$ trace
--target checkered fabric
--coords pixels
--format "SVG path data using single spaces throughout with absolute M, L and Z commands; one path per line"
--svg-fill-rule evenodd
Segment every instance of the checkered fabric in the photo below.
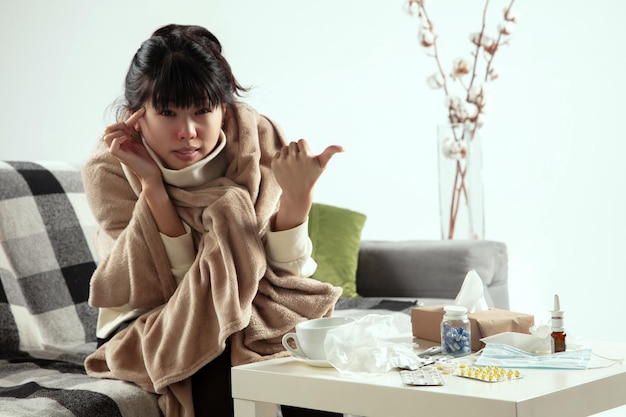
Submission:
M 94 379 L 85 374 L 83 363 L 85 357 L 95 349 L 97 310 L 88 305 L 89 281 L 95 268 L 93 241 L 96 224 L 84 194 L 79 167 L 60 162 L 0 162 L 0 417 L 41 416 L 79 417 L 96 416 L 147 417 L 160 415 L 155 396 L 134 385 L 122 381 Z
M 35 359 L 27 361 L 12 361 L 0 360 L 0 417 L 41 417 L 45 416 L 64 417 L 162 417 L 155 395 L 148 393 L 137 386 L 123 381 L 91 378 L 84 374 L 84 369 L 81 365 L 65 362 Z
M 62 358 L 82 362 L 82 355 L 94 350 L 96 310 L 88 306 L 89 280 L 95 268 L 95 262 L 85 234 L 95 231 L 95 222 L 87 206 L 78 169 L 66 164 L 37 164 L 30 162 L 2 162 L 0 166 L 0 245 L 0 333 L 2 341 L 0 355 L 8 358 L 25 353 L 33 357 L 48 359 Z

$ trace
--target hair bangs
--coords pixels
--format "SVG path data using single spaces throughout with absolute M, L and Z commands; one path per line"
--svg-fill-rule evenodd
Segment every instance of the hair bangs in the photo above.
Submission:
M 174 55 L 170 58 L 170 62 L 163 65 L 161 69 L 161 73 L 155 77 L 152 89 L 152 102 L 155 107 L 162 110 L 173 106 L 183 108 L 208 106 L 213 109 L 225 101 L 219 91 L 215 91 L 217 85 L 208 72 L 179 56 Z

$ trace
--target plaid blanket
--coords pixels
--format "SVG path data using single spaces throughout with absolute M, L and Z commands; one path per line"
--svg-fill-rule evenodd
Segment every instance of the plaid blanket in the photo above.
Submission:
M 0 162 L 0 416 L 160 416 L 155 396 L 131 384 L 121 381 L 90 378 L 85 374 L 83 363 L 86 356 L 95 350 L 97 310 L 87 304 L 90 278 L 95 268 L 93 241 L 96 225 L 84 195 L 79 168 L 65 163 Z
M 82 365 L 59 361 L 34 359 L 26 361 L 14 361 L 0 360 L 0 416 L 5 417 L 33 416 L 76 417 L 96 417 L 159 416 L 160 412 L 155 397 L 133 384 L 117 380 L 95 379 L 85 375 Z

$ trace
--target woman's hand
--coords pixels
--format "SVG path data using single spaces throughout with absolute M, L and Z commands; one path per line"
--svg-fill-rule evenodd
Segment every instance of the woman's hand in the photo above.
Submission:
M 110 153 L 132 170 L 139 178 L 142 184 L 142 190 L 159 232 L 171 237 L 183 236 L 187 232 L 165 188 L 160 169 L 138 137 L 140 132 L 135 128 L 145 113 L 145 107 L 130 115 L 126 121 L 117 123 L 107 127 L 102 138 L 109 147 Z
M 313 199 L 313 192 L 315 184 L 326 168 L 331 158 L 338 152 L 343 152 L 343 147 L 336 145 L 329 146 L 319 155 L 312 154 L 306 140 L 301 139 L 296 142 L 292 142 L 282 147 L 280 151 L 276 153 L 272 162 L 272 168 L 275 177 L 282 190 L 280 209 L 275 221 L 274 231 L 285 230 L 301 225 L 307 218 Z
M 139 178 L 144 183 L 156 180 L 162 181 L 160 170 L 149 154 L 141 141 L 137 140 L 139 133 L 135 126 L 137 126 L 139 121 L 145 114 L 145 108 L 142 108 L 134 113 L 125 121 L 116 123 L 107 127 L 102 138 L 109 148 L 109 152 L 133 171 Z

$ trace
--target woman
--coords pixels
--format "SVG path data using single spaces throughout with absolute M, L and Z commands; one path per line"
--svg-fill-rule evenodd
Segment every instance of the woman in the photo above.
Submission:
M 168 25 L 159 29 L 136 51 L 125 80 L 125 103 L 119 115 L 119 122 L 108 127 L 82 170 L 87 194 L 100 228 L 96 237 L 99 265 L 91 280 L 90 304 L 100 309 L 97 330 L 99 348 L 84 362 L 89 375 L 129 380 L 160 396 L 159 403 L 166 416 L 231 415 L 230 366 L 285 355 L 279 339 L 299 321 L 329 315 L 342 290 L 309 278 L 316 269 L 308 236 L 307 216 L 312 203 L 314 186 L 333 155 L 343 148 L 331 145 L 318 155 L 313 155 L 304 139 L 286 144 L 277 125 L 236 99 L 242 91 L 221 51 L 220 43 L 207 29 L 197 26 Z M 327 414 L 283 407 L 284 416 Z

